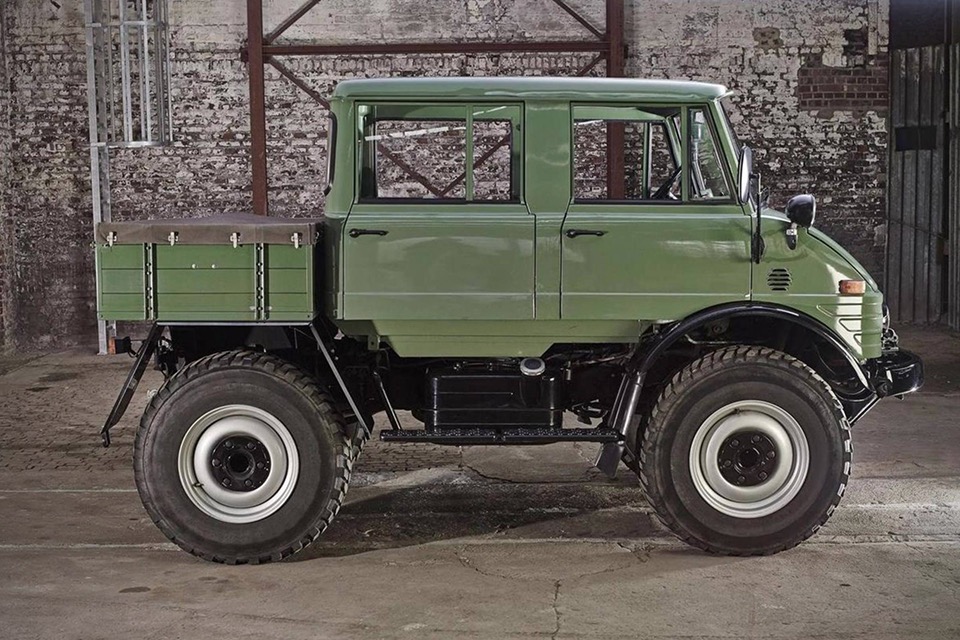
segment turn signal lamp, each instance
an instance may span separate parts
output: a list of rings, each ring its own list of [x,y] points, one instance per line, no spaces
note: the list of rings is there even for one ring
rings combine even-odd
[[[839,284],[839,293],[842,295],[852,295],[861,296],[865,294],[865,281],[861,280],[841,280]]]

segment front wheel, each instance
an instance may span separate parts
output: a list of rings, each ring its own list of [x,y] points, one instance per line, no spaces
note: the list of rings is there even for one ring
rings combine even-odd
[[[805,364],[789,355],[767,348],[740,346],[712,352],[679,371],[665,388],[650,415],[641,446],[641,480],[648,498],[662,522],[683,540],[707,551],[736,555],[771,554],[795,546],[815,532],[832,513],[841,498],[850,473],[851,444],[848,424],[838,400],[824,380]]]

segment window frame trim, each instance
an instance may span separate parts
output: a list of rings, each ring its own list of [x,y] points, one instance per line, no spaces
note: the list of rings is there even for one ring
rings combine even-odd
[[[570,204],[580,206],[607,205],[619,207],[626,206],[666,206],[673,207],[679,205],[704,206],[740,206],[732,195],[720,198],[700,199],[692,199],[692,165],[690,161],[689,119],[691,110],[698,109],[705,113],[706,122],[711,131],[715,147],[728,189],[732,190],[733,178],[727,157],[725,144],[719,133],[718,125],[711,103],[671,104],[613,103],[571,102],[570,107],[570,181],[571,196]],[[578,198],[574,195],[575,191],[576,149],[575,123],[577,119],[575,112],[577,106],[623,107],[627,106],[641,110],[646,106],[661,108],[678,107],[680,116],[679,149],[675,147],[677,141],[673,139],[673,127],[669,124],[670,118],[665,118],[663,122],[667,133],[668,142],[675,162],[679,159],[681,163],[681,196],[679,200],[659,199],[618,199]],[[624,119],[617,122],[637,122],[651,124],[645,119]],[[649,153],[644,153],[644,164],[648,162]],[[649,180],[649,171],[644,167],[644,174]],[[644,185],[645,191],[650,187]],[[645,130],[651,131],[648,125]]]
[[[515,206],[524,204],[524,149],[523,140],[524,132],[525,106],[523,102],[509,102],[481,100],[462,100],[419,102],[400,100],[371,100],[356,102],[356,111],[358,115],[353,144],[356,154],[354,177],[357,187],[354,198],[354,204],[386,204],[390,205],[409,204],[420,206],[441,205],[469,206],[474,205],[495,206],[500,205]],[[359,113],[361,107],[374,107],[378,106],[422,108],[461,108],[464,112],[464,118],[424,117],[407,118],[393,117],[383,119],[412,122],[421,121],[440,121],[461,122],[465,123],[463,172],[464,198],[384,197],[362,197],[362,174],[364,163],[364,146],[367,142],[364,138],[362,117]],[[515,187],[519,198],[492,200],[467,199],[467,195],[474,195],[467,189],[474,186],[473,145],[473,125],[475,121],[509,122],[511,137],[509,147],[510,191],[512,196]],[[476,118],[474,111],[485,106],[508,108],[507,116]],[[519,154],[519,161],[514,167],[516,154]]]
[[[645,125],[644,140],[644,152],[641,169],[642,174],[645,179],[642,189],[644,193],[650,192],[649,179],[649,168],[650,156],[647,138],[652,140],[651,125],[663,126],[666,140],[675,165],[679,164],[681,168],[681,191],[683,187],[683,176],[684,138],[682,130],[686,106],[673,104],[571,102],[570,107],[570,204],[582,205],[597,204],[623,205],[638,204],[646,205],[653,204],[686,204],[682,194],[679,200],[645,198],[633,199],[578,198],[575,194],[576,176],[576,111],[578,107],[599,107],[633,109],[641,111],[647,108],[658,109],[678,108],[681,120],[681,132],[676,132],[672,123],[673,116],[665,117],[660,122],[641,118],[603,119],[604,122],[640,123]],[[588,121],[595,118],[579,118]]]
[[[738,204],[734,194],[734,181],[728,161],[723,140],[719,134],[718,124],[710,104],[685,105],[684,110],[687,115],[683,118],[683,123],[687,128],[687,133],[683,134],[682,139],[685,151],[685,159],[690,170],[685,173],[689,176],[691,196],[693,191],[692,187],[693,173],[690,153],[689,120],[691,111],[698,110],[704,113],[706,124],[710,128],[716,155],[721,167],[729,194],[720,198],[696,199],[683,200],[692,204],[720,203],[725,204]]]

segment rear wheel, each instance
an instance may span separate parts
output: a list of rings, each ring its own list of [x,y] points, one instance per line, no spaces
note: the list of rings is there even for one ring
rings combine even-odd
[[[194,362],[171,378],[155,396],[143,416],[135,444],[135,475],[142,502],[159,529],[182,548],[207,560],[234,564],[265,562],[291,555],[317,538],[335,516],[344,498],[355,453],[343,418],[330,397],[309,376],[291,364],[265,354],[239,351],[217,354]]]
[[[737,555],[768,554],[791,548],[814,533],[832,513],[841,498],[850,473],[851,444],[848,424],[838,401],[824,380],[802,362],[772,349],[741,346],[718,350],[692,363],[674,376],[656,403],[645,430],[641,450],[641,479],[648,497],[662,522],[686,542],[709,551]]]

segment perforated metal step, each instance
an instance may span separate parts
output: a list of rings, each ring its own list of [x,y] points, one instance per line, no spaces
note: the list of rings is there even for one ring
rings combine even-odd
[[[621,437],[616,430],[605,428],[576,428],[566,429],[544,428],[508,428],[492,429],[488,427],[441,428],[430,432],[423,430],[385,430],[380,433],[381,441],[408,442],[423,442],[437,444],[464,445],[544,444],[569,441],[604,442],[616,442]]]

